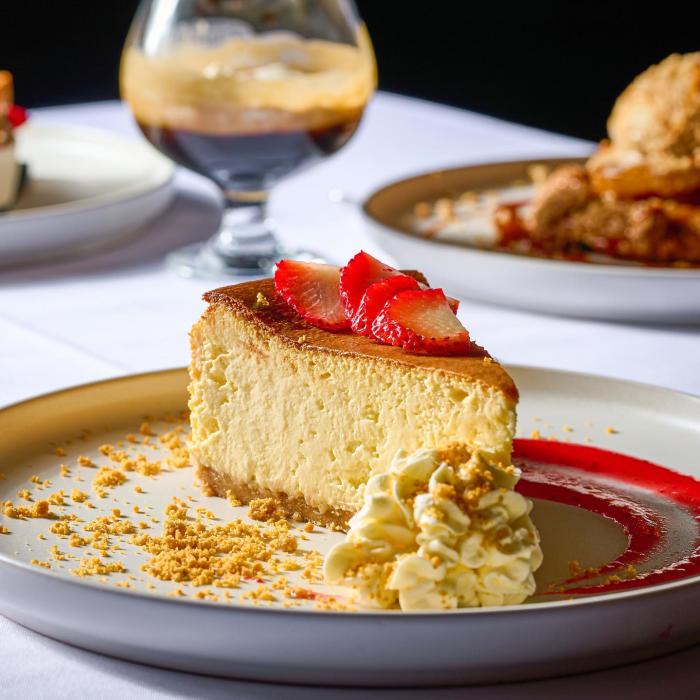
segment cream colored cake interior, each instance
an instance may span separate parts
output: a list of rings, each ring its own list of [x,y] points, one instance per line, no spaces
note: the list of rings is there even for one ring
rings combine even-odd
[[[399,448],[410,453],[423,447],[439,447],[460,441],[508,464],[515,427],[515,403],[499,390],[449,374],[406,367],[377,359],[309,351],[274,336],[262,336],[253,325],[242,321],[229,309],[214,304],[192,329],[191,399],[192,457],[200,464],[240,481],[294,497],[301,495],[309,505],[323,513],[329,506],[355,511],[362,503],[364,485],[370,475],[386,470]]]

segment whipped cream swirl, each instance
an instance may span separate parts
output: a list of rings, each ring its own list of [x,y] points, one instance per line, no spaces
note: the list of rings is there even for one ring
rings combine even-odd
[[[324,561],[324,575],[328,583],[347,585],[355,589],[360,603],[366,606],[407,610],[448,609],[463,607],[508,605],[520,603],[535,592],[534,573],[542,562],[539,536],[529,516],[533,503],[513,490],[520,474],[515,467],[490,464],[479,452],[472,455],[460,446],[443,451],[423,449],[409,456],[402,452],[398,453],[388,472],[372,477],[366,485],[363,507],[351,520],[345,541],[333,547]]]

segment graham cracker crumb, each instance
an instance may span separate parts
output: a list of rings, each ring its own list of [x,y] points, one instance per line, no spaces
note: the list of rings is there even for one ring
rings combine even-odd
[[[99,575],[105,576],[114,573],[124,573],[127,569],[119,562],[104,562],[100,559],[96,557],[86,557],[80,560],[79,567],[71,571],[72,574],[79,577],[85,577]]]
[[[87,493],[82,491],[78,489],[72,489],[71,494],[71,499],[78,503],[82,503],[86,501],[89,497]]]
[[[249,502],[248,516],[252,519],[258,521],[267,521],[278,518],[283,517],[283,513],[278,501],[272,497],[264,498],[254,499]]]
[[[5,516],[14,519],[43,518],[50,518],[54,516],[50,511],[49,502],[45,500],[37,501],[32,507],[19,506],[15,506],[9,501],[5,502],[3,511]]]
[[[60,490],[49,495],[48,500],[51,505],[61,506],[65,505],[65,494],[63,489]]]
[[[143,562],[142,571],[155,579],[190,585],[199,589],[187,591],[186,586],[174,589],[172,595],[189,595],[198,600],[229,602],[244,596],[252,604],[269,604],[279,598],[279,604],[288,607],[301,604],[283,600],[280,592],[290,588],[284,572],[302,570],[306,580],[317,582],[321,580],[322,555],[308,550],[298,551],[300,540],[310,540],[303,533],[314,533],[314,525],[299,514],[301,533],[283,518],[281,504],[274,499],[261,499],[251,504],[250,515],[260,521],[255,523],[239,519],[224,523],[208,508],[190,508],[181,500],[175,499],[168,508],[159,534],[151,523],[159,523],[150,506],[132,505],[121,491],[111,494],[109,490],[126,482],[130,471],[149,476],[190,465],[185,429],[179,425],[168,426],[167,432],[155,431],[147,417],[138,434],[132,434],[129,440],[100,445],[99,452],[110,466],[102,466],[85,454],[75,457],[77,466],[93,468],[92,487],[97,495],[112,500],[106,514],[91,520],[63,509],[81,503],[85,509],[95,509],[89,494],[77,488],[59,489],[34,502],[30,500],[21,506],[8,501],[0,504],[0,512],[15,519],[44,518],[52,519],[45,531],[37,534],[37,539],[60,538],[65,544],[51,544],[45,560],[33,559],[35,566],[62,569],[79,577],[92,577],[96,582],[109,583],[110,574],[126,574],[123,556],[127,542],[138,548]],[[38,492],[52,485],[35,474],[31,480],[36,489],[21,489],[23,499],[39,499]],[[134,587],[137,581],[148,590],[158,590],[150,581],[129,576],[112,584],[122,588]],[[161,462],[147,458],[139,444],[170,453]],[[55,461],[62,477],[82,482],[77,470],[72,475],[70,466]],[[243,581],[254,581],[256,586],[233,598],[229,591],[240,587]],[[228,501],[235,506],[242,505],[232,492]],[[146,493],[140,484],[134,484],[133,492]],[[9,529],[0,524],[0,534],[9,534]]]
[[[61,537],[67,537],[74,532],[68,523],[64,521],[57,521],[51,525],[49,529],[51,533],[55,534]]]
[[[572,560],[568,562],[569,575],[572,577],[577,577],[581,574],[583,570],[578,560]]]
[[[296,552],[296,539],[289,530],[287,521],[279,521],[268,524],[266,528],[236,520],[225,524],[207,525],[200,514],[194,521],[190,519],[188,507],[183,501],[175,498],[166,510],[166,519],[161,536],[142,534],[133,536],[132,542],[151,555],[151,559],[141,569],[158,579],[179,582],[187,581],[196,586],[213,585],[220,588],[236,588],[243,578],[256,578],[266,572],[275,552]]]
[[[238,507],[242,505],[241,501],[237,499],[231,490],[226,490],[226,498],[229,503],[232,507]]]
[[[266,585],[260,585],[255,589],[244,592],[240,597],[242,599],[246,599],[254,601],[261,601],[272,602],[277,600],[276,596],[272,592]]]
[[[120,471],[106,467],[101,467],[93,480],[92,484],[93,488],[99,493],[105,488],[111,488],[122,484],[127,481],[127,477]]]
[[[53,561],[66,561],[67,559],[66,555],[60,551],[57,545],[52,545],[50,548],[50,555]]]

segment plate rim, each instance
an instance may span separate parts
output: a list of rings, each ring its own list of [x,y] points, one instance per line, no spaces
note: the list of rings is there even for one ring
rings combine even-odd
[[[111,146],[126,145],[131,149],[137,149],[148,159],[153,167],[147,183],[135,181],[125,188],[88,197],[84,199],[39,206],[28,209],[11,210],[0,216],[0,230],[4,219],[9,224],[50,217],[75,215],[92,212],[111,206],[135,202],[145,198],[149,198],[171,187],[176,173],[176,167],[174,163],[160,154],[157,150],[141,140],[107,129],[68,124],[39,119],[28,124],[28,131],[35,131],[41,135],[52,132],[61,137],[77,141],[89,141]]]
[[[451,167],[420,171],[404,177],[387,181],[376,187],[358,204],[364,220],[388,235],[394,236],[398,240],[408,239],[425,245],[429,248],[434,244],[459,250],[476,257],[499,256],[507,256],[509,260],[516,260],[525,265],[555,265],[561,271],[580,271],[585,270],[593,274],[620,274],[632,277],[644,277],[648,276],[661,277],[700,279],[700,268],[680,268],[668,266],[650,267],[612,263],[582,262],[524,255],[503,251],[475,247],[437,238],[428,238],[400,230],[381,221],[370,212],[369,208],[374,200],[388,190],[424,178],[497,165],[507,166],[547,164],[580,163],[585,162],[585,158],[578,155],[572,156],[498,160],[486,161]]]
[[[229,611],[228,614],[255,613],[313,616],[354,619],[361,617],[386,620],[395,619],[438,618],[469,615],[523,615],[527,613],[540,613],[550,610],[566,610],[583,606],[622,603],[631,599],[670,594],[677,589],[691,588],[700,585],[700,574],[674,581],[649,586],[644,588],[616,591],[574,599],[503,606],[490,606],[437,611],[433,610],[405,611],[372,610],[344,611],[276,608],[233,603],[224,605],[218,602],[185,598],[170,598],[141,591],[109,587],[96,582],[82,579],[73,580],[58,572],[38,568],[28,563],[0,552],[0,567],[10,567],[22,573],[26,573],[99,592],[120,596],[134,596],[143,601],[152,601],[167,605],[207,606]],[[108,384],[144,380],[152,377],[169,375],[186,375],[187,367],[181,366],[150,371],[126,374],[69,386],[8,404],[0,407],[0,422],[6,413],[24,408],[33,403]],[[504,364],[506,371],[554,374],[560,378],[569,377],[611,382],[640,390],[658,391],[692,400],[700,406],[700,396],[690,393],[653,384],[589,373],[539,367],[528,365]]]

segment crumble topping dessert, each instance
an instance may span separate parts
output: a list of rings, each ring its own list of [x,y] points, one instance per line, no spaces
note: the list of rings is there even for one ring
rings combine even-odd
[[[592,253],[650,263],[700,264],[700,96],[700,52],[684,55],[674,54],[639,75],[617,99],[608,123],[609,139],[602,142],[585,166],[563,166],[555,170],[538,189],[529,207],[502,207],[496,211],[495,220],[504,243],[525,239],[542,252]]]
[[[637,199],[624,199],[612,190],[597,192],[588,170],[584,166],[568,165],[556,169],[536,191],[530,205],[519,210],[501,208],[494,215],[503,235],[514,240],[527,236],[529,243],[543,251],[577,253],[588,252],[639,261],[700,263],[700,207],[673,199],[654,196]]]
[[[700,188],[700,52],[684,54],[672,54],[657,65],[652,66],[634,79],[616,100],[607,124],[609,140],[603,142],[587,164],[596,191],[614,191],[620,196],[627,198],[655,195],[672,198],[695,192]]]
[[[410,225],[420,235],[522,254],[587,261],[605,262],[613,259],[648,264],[677,266],[700,265],[700,52],[687,54],[674,54],[640,74],[617,99],[608,122],[608,136],[584,165],[563,165],[548,173],[544,165],[529,168],[529,183],[516,183],[493,192],[465,192],[457,198],[443,197],[434,202],[419,202],[415,207]]]
[[[362,605],[384,608],[399,607],[404,610],[447,609],[462,607],[519,604],[535,592],[534,573],[543,561],[538,534],[529,516],[533,503],[513,490],[520,474],[515,467],[491,463],[478,453],[471,454],[461,447],[444,450],[422,449],[409,456],[400,451],[387,472],[373,476],[367,484],[362,508],[351,520],[346,540],[333,548],[325,559],[324,572],[327,583],[348,585],[355,589]]]

